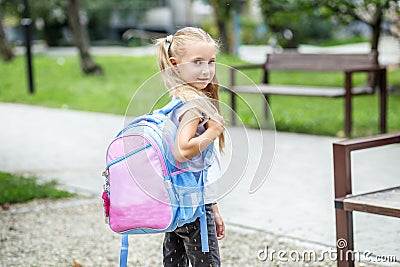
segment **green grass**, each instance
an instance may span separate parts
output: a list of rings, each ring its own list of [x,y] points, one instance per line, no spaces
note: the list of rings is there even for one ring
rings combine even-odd
[[[9,64],[0,63],[0,73],[4,74],[1,79],[0,86],[0,101],[34,104],[57,108],[65,108],[112,113],[123,114],[128,103],[133,93],[139,85],[145,81],[149,76],[157,71],[156,63],[154,57],[144,57],[139,59],[130,57],[101,57],[96,59],[104,68],[106,76],[86,76],[80,71],[78,57],[53,57],[35,56],[34,61],[35,87],[36,93],[32,95],[27,94],[27,86],[24,57],[17,57],[15,61]]]
[[[53,199],[69,197],[74,196],[74,194],[61,190],[57,189],[57,183],[54,181],[43,183],[38,183],[37,178],[33,177],[26,178],[21,176],[3,172],[0,172],[0,186],[1,190],[0,199],[0,205],[17,203],[24,202],[34,199],[43,198],[49,198]]]
[[[80,71],[78,58],[73,56],[65,57],[50,57],[39,55],[34,57],[33,63],[35,76],[36,93],[32,95],[27,93],[25,62],[25,57],[18,57],[11,63],[0,62],[0,101],[7,102],[24,103],[59,108],[65,108],[136,116],[148,112],[157,99],[166,92],[162,87],[162,83],[158,76],[152,76],[158,72],[156,56],[137,57],[115,56],[99,56],[94,58],[105,70],[105,76],[86,76]],[[343,99],[331,99],[308,97],[278,96],[271,96],[270,102],[277,129],[281,131],[286,131],[335,136],[341,136],[343,128]],[[354,97],[353,136],[363,136],[378,133],[378,102],[377,95]],[[270,78],[272,83],[315,85],[342,86],[343,82],[343,73],[301,73],[273,72]],[[238,109],[242,120],[250,127],[258,127],[256,119],[260,120],[262,126],[269,124],[264,122],[261,97],[253,95],[243,95],[251,108],[247,107],[244,102],[239,103]],[[400,131],[400,94],[390,94],[388,101],[388,131]],[[388,71],[388,86],[400,87],[400,70]],[[226,65],[244,64],[240,60],[234,57],[219,55],[218,62]],[[219,80],[222,85],[228,86],[228,72],[226,68],[219,68],[218,75]],[[245,74],[256,83],[260,82],[261,76],[260,71],[250,71]],[[359,84],[365,82],[365,75],[357,75],[354,83]],[[221,92],[222,102],[229,103],[229,97],[227,93]],[[245,83],[251,82],[243,75],[238,82]],[[134,101],[130,101],[134,95]]]

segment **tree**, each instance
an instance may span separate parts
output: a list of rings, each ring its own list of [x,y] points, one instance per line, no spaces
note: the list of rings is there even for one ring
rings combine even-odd
[[[241,7],[245,4],[246,0],[208,0],[209,4],[212,6],[215,20],[218,29],[219,37],[222,43],[221,51],[226,53],[235,54],[235,48],[233,45],[234,40],[232,27],[233,23],[232,18],[233,20],[233,12],[241,13]]]
[[[82,71],[87,74],[103,74],[103,69],[94,62],[89,52],[89,39],[86,30],[85,23],[83,23],[83,16],[80,16],[79,0],[70,0],[66,1],[60,0],[37,0],[32,2],[31,10],[32,8],[31,16],[34,21],[38,19],[42,20],[45,28],[55,23],[64,24],[68,21],[70,26],[74,42],[79,51]],[[18,6],[17,1],[9,1],[9,5],[8,12],[17,16],[21,16],[18,11]],[[0,43],[1,41],[1,32],[0,34]]]
[[[285,48],[296,48],[302,42],[317,41],[329,38],[331,35],[331,30],[332,26],[324,22],[324,19],[320,18],[313,5],[310,1],[304,0],[260,0],[260,4],[261,10],[265,23],[268,27],[279,45]]]
[[[11,61],[14,57],[14,55],[10,45],[8,41],[6,36],[4,27],[3,23],[3,19],[2,4],[1,0],[0,1],[0,54],[4,61]]]
[[[230,35],[230,31],[228,25],[232,24],[231,23],[231,13],[234,0],[208,0],[213,8],[215,20],[216,22],[219,34],[219,37],[222,43],[221,51],[227,53],[231,53],[232,51]]]
[[[348,24],[355,21],[360,21],[365,23],[370,26],[372,34],[370,42],[372,51],[378,49],[378,44],[381,33],[382,24],[388,12],[394,9],[399,9],[399,2],[396,0],[359,0],[355,1],[343,0],[267,0],[261,0],[261,5],[267,25],[272,25],[276,24],[277,20],[295,21],[297,24],[300,20],[298,18],[300,13],[306,12],[307,16],[318,16],[331,22],[336,22],[342,24]],[[290,13],[290,16],[294,16],[291,20],[286,17],[281,15],[283,12]]]
[[[91,56],[89,52],[89,40],[86,29],[85,24],[83,21],[83,16],[80,15],[79,9],[79,5],[78,0],[67,0],[67,11],[69,24],[72,32],[73,40],[79,51],[80,56],[81,60],[81,66],[84,73],[89,74],[103,74],[103,70],[100,66],[95,63]]]
[[[344,23],[348,23],[356,20],[364,22],[370,26],[372,34],[370,42],[371,44],[371,50],[377,50],[380,36],[381,32],[381,28],[385,12],[389,10],[391,3],[396,3],[396,0],[362,0],[358,1],[338,0],[314,0],[314,4],[320,7],[326,17],[334,17],[340,21]]]
[[[45,37],[48,41],[52,41],[52,39],[49,35],[51,34],[52,25],[58,26],[68,23],[71,30],[73,42],[78,49],[81,60],[81,66],[84,73],[91,74],[103,74],[103,69],[99,65],[95,63],[89,52],[90,43],[87,28],[87,23],[90,19],[90,15],[103,15],[102,20],[114,8],[118,8],[127,12],[130,12],[132,8],[137,8],[138,6],[148,8],[155,4],[155,1],[143,0],[132,1],[130,0],[115,0],[111,1],[105,0],[82,0],[82,3],[77,0],[35,0],[33,6],[37,18],[42,18],[44,25]],[[80,7],[81,3],[85,8],[85,14]],[[61,34],[61,29],[58,27],[57,32]]]
[[[391,33],[395,36],[400,40],[400,2],[392,2],[390,6],[389,14],[391,25]]]

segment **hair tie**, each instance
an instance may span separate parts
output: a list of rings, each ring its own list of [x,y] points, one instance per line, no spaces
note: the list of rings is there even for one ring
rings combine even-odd
[[[168,55],[171,56],[170,53],[170,49],[173,39],[173,35],[169,35],[166,37],[167,51]]]
[[[168,35],[166,38],[166,42],[168,43],[172,43],[173,37],[173,35]]]

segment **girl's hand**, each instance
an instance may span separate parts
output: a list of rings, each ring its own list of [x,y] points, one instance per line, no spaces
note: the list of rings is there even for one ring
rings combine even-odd
[[[211,129],[216,132],[217,136],[221,135],[223,133],[224,129],[225,122],[222,116],[218,114],[215,114],[215,116],[210,118],[206,123],[206,125],[207,129]]]
[[[225,226],[222,218],[219,212],[218,206],[215,204],[216,205],[212,205],[212,207],[214,214],[214,219],[216,227],[217,239],[220,240],[224,238],[225,236]]]
[[[201,119],[198,113],[192,110],[189,110],[183,114],[178,127],[173,153],[176,160],[180,162],[184,162],[198,155],[203,151],[216,139],[221,135],[224,130],[224,121],[222,117],[217,113],[205,123],[207,128],[200,136],[196,136],[196,132]]]

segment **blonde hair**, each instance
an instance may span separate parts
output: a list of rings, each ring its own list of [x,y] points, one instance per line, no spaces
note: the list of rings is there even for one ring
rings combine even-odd
[[[218,81],[216,75],[215,75],[210,83],[202,90],[198,90],[183,80],[174,66],[170,61],[170,57],[180,57],[184,55],[186,51],[188,42],[201,42],[201,41],[214,44],[218,49],[218,44],[207,32],[200,28],[192,27],[186,27],[177,31],[174,35],[161,38],[156,40],[156,46],[158,46],[158,64],[161,71],[164,82],[171,95],[179,98],[185,101],[195,101],[198,108],[207,115],[211,117],[216,113],[220,114],[219,95],[218,89],[219,89]],[[221,134],[219,138],[219,149],[222,151],[224,144],[224,134]]]

